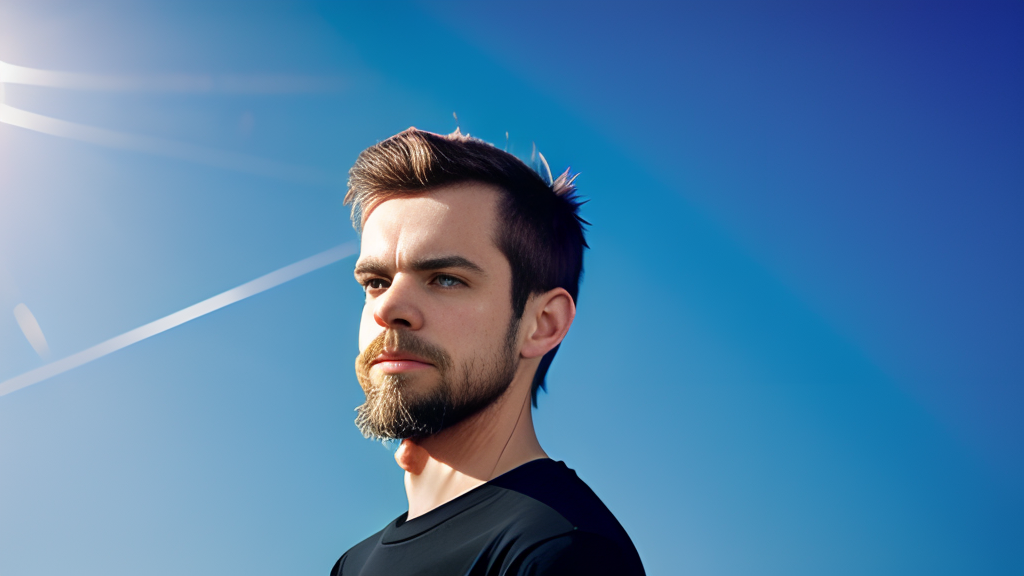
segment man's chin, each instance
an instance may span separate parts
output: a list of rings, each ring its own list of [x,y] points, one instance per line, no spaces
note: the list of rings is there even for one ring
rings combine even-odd
[[[443,429],[443,425],[439,422],[433,424],[399,418],[384,422],[365,417],[361,406],[356,420],[356,424],[363,436],[369,439],[385,441],[396,440],[403,440],[411,438],[422,438],[434,435]]]
[[[383,382],[375,383],[373,389],[368,393],[366,402],[357,408],[356,425],[366,438],[384,440],[400,440],[408,438],[429,436],[437,433],[448,425],[447,421],[454,412],[450,399],[428,382],[417,382],[411,379],[397,379],[385,378]]]

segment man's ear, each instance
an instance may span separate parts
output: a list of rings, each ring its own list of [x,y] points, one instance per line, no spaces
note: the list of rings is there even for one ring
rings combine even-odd
[[[568,331],[575,316],[575,305],[572,298],[564,288],[556,288],[542,294],[532,296],[526,306],[523,322],[526,331],[520,355],[525,358],[540,357],[561,343]]]

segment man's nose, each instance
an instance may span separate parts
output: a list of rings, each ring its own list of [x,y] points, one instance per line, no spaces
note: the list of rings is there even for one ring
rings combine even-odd
[[[383,294],[376,298],[374,313],[374,321],[383,328],[401,328],[417,330],[423,326],[423,315],[418,302],[419,291],[414,278],[410,278],[403,274],[399,274],[393,279],[392,283]]]

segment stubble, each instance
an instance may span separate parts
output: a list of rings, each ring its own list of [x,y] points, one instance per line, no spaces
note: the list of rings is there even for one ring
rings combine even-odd
[[[504,343],[488,357],[478,358],[456,367],[447,352],[407,330],[386,330],[376,337],[356,358],[355,367],[357,378],[366,396],[366,402],[357,408],[356,425],[365,437],[382,440],[430,436],[469,417],[490,405],[505,393],[514,378],[518,363],[515,351],[515,337],[518,333],[518,321],[510,324]],[[371,363],[385,348],[392,351],[414,355],[430,362],[438,372],[435,382],[428,390],[413,391],[414,379],[428,377],[424,374],[370,374]]]

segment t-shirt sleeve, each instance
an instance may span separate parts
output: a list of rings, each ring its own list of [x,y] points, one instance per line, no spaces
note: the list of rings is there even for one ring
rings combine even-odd
[[[515,573],[519,576],[644,576],[645,572],[639,559],[633,550],[627,550],[613,540],[590,532],[574,531],[574,532],[553,538],[538,545],[526,554],[519,568]]]

